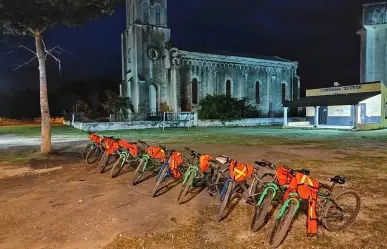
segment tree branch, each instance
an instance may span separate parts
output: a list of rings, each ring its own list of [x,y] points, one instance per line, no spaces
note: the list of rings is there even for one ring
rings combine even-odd
[[[37,58],[36,56],[34,57],[30,60],[20,65],[13,70],[14,71],[15,71],[24,66],[30,63]]]
[[[0,42],[2,42],[9,45],[10,46],[14,47],[16,48],[4,54],[6,55],[10,54],[16,51],[21,48],[22,48],[34,54],[35,56],[36,54],[36,52],[35,52],[31,49],[25,46],[20,44],[16,45],[13,45],[7,42],[0,40]]]

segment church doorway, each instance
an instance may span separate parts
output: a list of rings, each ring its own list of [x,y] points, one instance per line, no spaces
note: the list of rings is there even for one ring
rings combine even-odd
[[[151,84],[149,87],[149,104],[150,112],[152,113],[156,113],[157,111],[157,104],[158,100],[157,87],[155,85]]]

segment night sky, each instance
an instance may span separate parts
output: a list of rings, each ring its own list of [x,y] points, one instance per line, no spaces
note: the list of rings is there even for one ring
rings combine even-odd
[[[257,55],[279,56],[299,62],[299,72],[302,89],[330,86],[336,81],[342,84],[359,84],[360,37],[356,33],[361,27],[360,21],[362,5],[367,2],[379,2],[370,0],[220,0],[168,0],[168,24],[171,29],[172,40],[179,48],[195,50],[220,50]],[[80,28],[71,28],[57,27],[47,32],[44,37],[47,46],[52,47],[58,45],[74,54],[63,53],[60,57],[62,61],[61,78],[53,60],[48,61],[48,82],[50,90],[54,90],[62,84],[81,79],[90,79],[104,77],[121,81],[121,52],[120,35],[125,29],[125,9],[120,5],[114,15],[95,21],[89,22]],[[8,93],[38,87],[38,77],[37,64],[33,63],[14,72],[12,70],[23,61],[29,60],[31,54],[23,49],[8,55],[2,54],[12,49],[2,42],[0,46],[0,93]],[[31,37],[19,41],[32,48],[34,44]]]

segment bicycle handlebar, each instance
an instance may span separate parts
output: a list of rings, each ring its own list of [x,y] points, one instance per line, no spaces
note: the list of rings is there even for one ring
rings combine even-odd
[[[189,151],[190,151],[191,155],[191,156],[199,158],[201,155],[201,154],[187,147],[184,148]]]

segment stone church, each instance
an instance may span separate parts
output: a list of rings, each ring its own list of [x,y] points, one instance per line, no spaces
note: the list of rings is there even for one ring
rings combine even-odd
[[[378,3],[364,4],[363,7],[363,17],[362,21],[363,25],[362,29],[358,33],[361,38],[361,46],[360,57],[361,61],[360,66],[360,82],[369,82],[380,81],[387,82],[387,10],[387,3],[385,2]]]
[[[250,103],[258,109],[262,116],[282,115],[283,111],[282,104],[285,100],[291,101],[299,98],[300,82],[297,73],[298,63],[274,56],[270,57],[245,57],[228,53],[220,54],[203,53],[181,50],[171,45],[170,29],[167,24],[167,0],[126,0],[126,29],[122,36],[122,75],[123,81],[120,87],[121,96],[129,97],[136,113],[158,112],[167,106],[172,112],[191,111],[198,110],[200,100],[207,95],[223,94],[237,98],[247,97]]]

